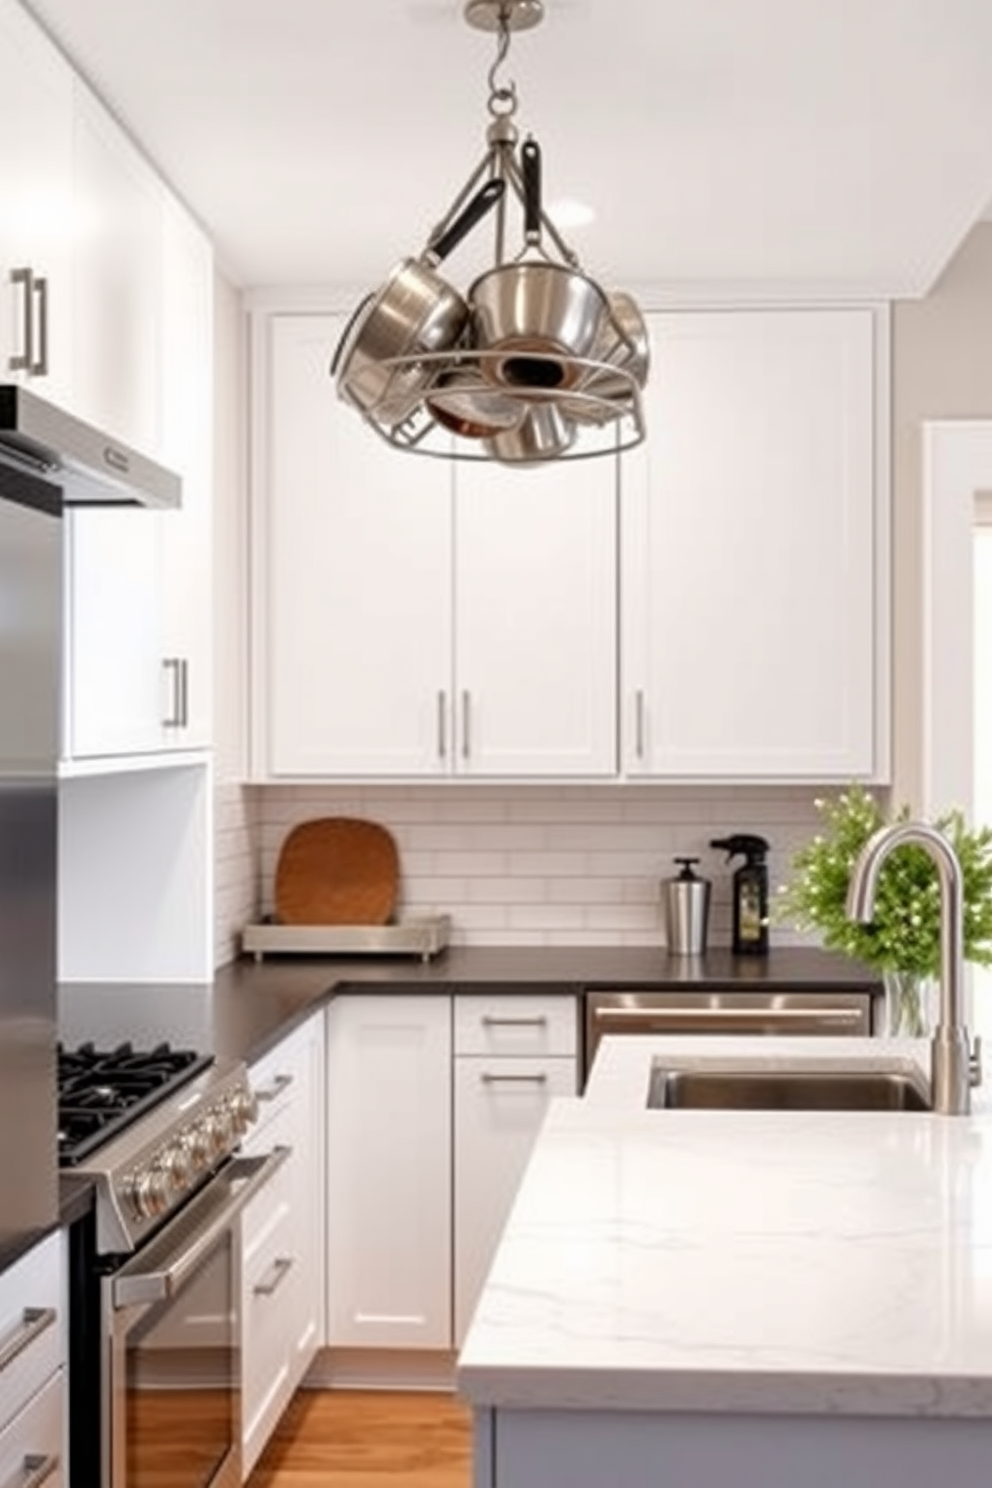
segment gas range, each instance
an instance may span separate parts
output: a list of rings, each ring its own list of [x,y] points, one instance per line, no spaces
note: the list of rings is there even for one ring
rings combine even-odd
[[[144,1243],[236,1149],[258,1111],[243,1063],[216,1064],[210,1057],[164,1045],[137,1051],[128,1043],[106,1051],[86,1043],[73,1050],[59,1049],[59,1134],[60,1164],[96,1182],[96,1249],[101,1255],[131,1252]]]

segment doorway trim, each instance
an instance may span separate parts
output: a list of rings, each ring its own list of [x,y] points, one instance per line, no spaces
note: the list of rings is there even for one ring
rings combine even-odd
[[[973,531],[976,519],[976,498],[992,490],[992,420],[938,420],[923,423],[923,563],[922,586],[923,626],[922,706],[922,809],[928,817],[958,806],[970,817],[973,803]]]

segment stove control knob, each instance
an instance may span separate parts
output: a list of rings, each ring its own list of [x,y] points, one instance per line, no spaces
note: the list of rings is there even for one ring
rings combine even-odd
[[[201,1121],[189,1129],[181,1139],[181,1144],[187,1155],[194,1173],[203,1172],[209,1164],[211,1156],[211,1147],[205,1123]]]
[[[158,1166],[148,1168],[136,1174],[131,1181],[129,1188],[131,1201],[138,1215],[144,1218],[152,1218],[162,1215],[168,1208],[174,1192],[174,1186],[168,1173]]]
[[[229,1107],[236,1136],[242,1136],[258,1118],[258,1100],[251,1088],[241,1088],[234,1091],[230,1098]]]
[[[234,1140],[234,1124],[232,1114],[228,1108],[222,1105],[215,1105],[208,1117],[208,1127],[212,1151],[215,1156],[225,1155],[230,1149]]]
[[[190,1185],[194,1177],[194,1164],[187,1142],[178,1141],[165,1148],[158,1160],[160,1166],[171,1180],[174,1188],[178,1192],[184,1192]]]

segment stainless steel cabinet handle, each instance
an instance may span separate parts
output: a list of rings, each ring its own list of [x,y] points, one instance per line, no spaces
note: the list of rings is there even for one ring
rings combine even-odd
[[[0,1349],[0,1373],[10,1366],[19,1355],[27,1348],[44,1332],[56,1323],[57,1313],[54,1308],[36,1308],[28,1307],[23,1310],[21,1331],[11,1340]]]
[[[181,711],[181,723],[184,728],[189,727],[189,660],[182,657],[180,669]]]
[[[169,703],[164,712],[162,722],[164,727],[173,728],[183,727],[182,702],[182,659],[178,657],[165,657],[162,663],[164,672],[169,679]]]
[[[480,1077],[483,1084],[489,1085],[500,1084],[523,1084],[546,1085],[548,1078],[547,1074],[542,1072],[528,1073],[499,1073],[483,1072]]]
[[[548,1020],[545,1015],[529,1016],[505,1016],[483,1015],[481,1020],[484,1027],[547,1027]]]
[[[255,1094],[256,1100],[261,1103],[266,1103],[277,1099],[280,1094],[294,1082],[294,1075],[290,1073],[282,1073],[275,1076],[272,1083],[268,1088],[257,1090]]]
[[[290,1272],[294,1264],[293,1257],[279,1257],[274,1260],[267,1276],[256,1284],[253,1289],[255,1295],[268,1297],[274,1294]]]
[[[447,697],[445,691],[440,690],[437,695],[437,728],[438,756],[442,761],[447,757]]]
[[[39,353],[37,357],[32,359],[29,371],[34,376],[46,376],[49,370],[48,359],[48,279],[42,275],[33,280],[32,291],[37,300],[37,320]]]
[[[471,748],[471,738],[470,729],[471,709],[470,694],[468,690],[463,690],[462,695],[462,757],[467,760],[470,756]]]
[[[33,314],[32,293],[33,275],[30,267],[22,267],[11,270],[10,281],[13,286],[23,286],[22,315],[22,349],[20,353],[10,356],[8,363],[9,370],[31,372],[33,368]]]
[[[58,1455],[48,1455],[28,1454],[23,1460],[23,1475],[16,1488],[38,1488],[52,1476],[60,1465]]]
[[[645,755],[645,735],[644,724],[645,720],[644,705],[644,694],[642,690],[638,689],[635,694],[635,751],[637,759],[643,760]]]

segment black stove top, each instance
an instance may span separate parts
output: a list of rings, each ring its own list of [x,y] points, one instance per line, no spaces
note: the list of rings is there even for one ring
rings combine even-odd
[[[60,1166],[73,1167],[176,1089],[213,1063],[212,1057],[188,1050],[175,1049],[165,1043],[148,1050],[137,1050],[128,1042],[108,1051],[96,1048],[91,1042],[70,1050],[58,1046],[58,1145]]]

